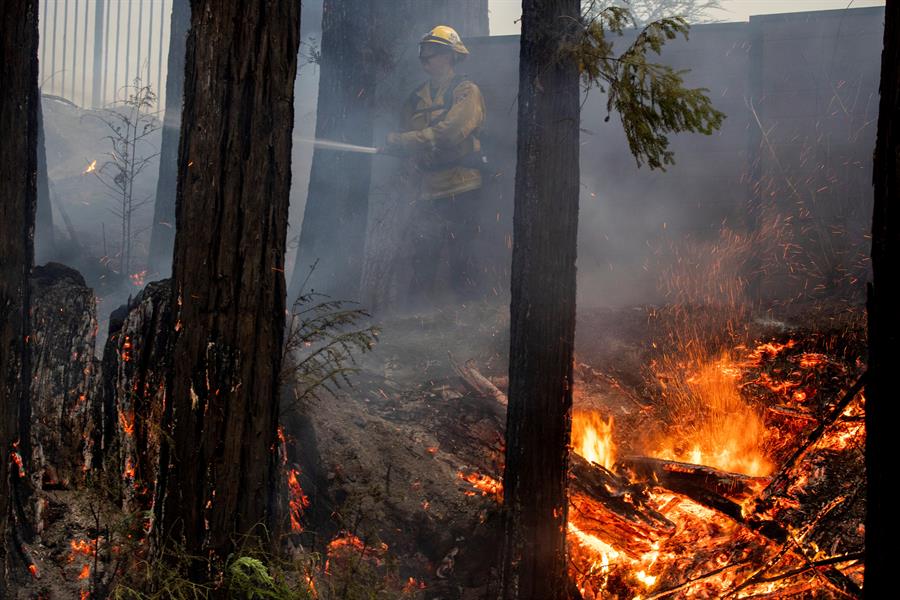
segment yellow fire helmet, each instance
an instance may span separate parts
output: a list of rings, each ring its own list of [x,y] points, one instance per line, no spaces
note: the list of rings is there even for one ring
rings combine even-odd
[[[457,32],[451,27],[444,25],[437,25],[421,39],[420,46],[427,44],[434,44],[449,47],[462,58],[467,56],[470,53],[463,43]]]

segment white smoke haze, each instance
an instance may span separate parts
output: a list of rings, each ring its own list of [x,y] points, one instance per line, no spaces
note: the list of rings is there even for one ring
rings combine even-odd
[[[687,83],[708,88],[714,104],[728,115],[721,131],[710,137],[687,135],[672,137],[676,164],[663,173],[636,168],[615,115],[607,123],[603,93],[594,89],[587,95],[582,116],[582,196],[579,243],[579,307],[584,308],[654,304],[666,301],[658,282],[672,260],[671,246],[686,235],[694,245],[717,240],[721,229],[746,230],[755,186],[763,186],[776,211],[792,219],[791,244],[800,249],[792,259],[803,263],[803,277],[792,281],[772,273],[770,294],[822,285],[833,290],[848,279],[864,277],[867,267],[860,268],[860,250],[865,244],[869,203],[865,181],[874,134],[878,26],[877,2],[852,2],[853,10],[821,14],[824,29],[819,39],[795,46],[773,41],[762,56],[753,53],[753,36],[758,27],[785,27],[799,37],[803,19],[779,21],[780,17],[755,17],[750,22],[695,25],[690,42],[670,42],[660,60],[691,71]],[[125,85],[138,75],[158,96],[154,110],[161,122],[163,114],[171,0],[141,3],[82,1],[42,4],[40,57],[49,180],[56,236],[66,253],[55,256],[81,269],[104,302],[100,318],[143,286],[141,265],[111,283],[119,249],[109,193],[85,169],[110,149],[100,122],[84,116],[121,100]],[[516,40],[507,24],[516,19],[519,2],[491,0],[491,38],[467,38],[473,57],[459,68],[481,87],[489,108],[483,140],[497,177],[491,181],[481,218],[486,229],[480,250],[487,273],[487,301],[506,302],[515,164],[515,106],[518,77]],[[363,297],[376,309],[398,303],[409,282],[410,249],[402,241],[411,211],[400,190],[401,160],[378,156],[373,162],[364,286],[382,288]],[[294,150],[286,277],[291,278],[306,199],[316,120],[322,7],[319,2],[304,2],[300,66],[295,92]],[[398,106],[425,77],[417,63],[415,42],[398,42],[389,50],[391,66],[378,81],[373,146],[381,146],[387,133],[395,129]],[[724,1],[722,13],[710,19],[744,21],[748,14],[776,10],[772,3]],[[153,212],[149,204],[135,214],[135,255],[138,265],[146,255]],[[157,170],[149,167],[134,182],[137,197],[153,197]],[[778,3],[777,13],[835,8],[833,1]],[[805,74],[777,73],[778,54],[799,56]],[[831,141],[829,156],[812,148],[823,134]],[[805,104],[797,95],[803,89],[816,89]],[[160,131],[147,140],[159,148]]]

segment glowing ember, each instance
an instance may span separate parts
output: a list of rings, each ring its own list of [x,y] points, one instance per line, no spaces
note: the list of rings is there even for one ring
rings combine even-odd
[[[306,583],[308,591],[309,591],[311,598],[315,599],[319,598],[318,591],[316,586],[315,581],[309,574],[303,576]]]
[[[118,413],[120,425],[125,434],[129,436],[132,436],[134,432],[134,415],[132,414],[127,415],[120,410]]]
[[[70,540],[70,552],[67,560],[70,564],[80,557],[90,559],[96,556],[98,545],[100,538],[88,540],[78,540],[76,539]],[[83,563],[78,576],[78,580],[85,580],[89,578],[91,574],[91,568],[89,563]],[[84,595],[89,593],[84,590],[81,597],[90,597]]]
[[[125,336],[123,343],[121,357],[124,362],[129,362],[131,359],[132,342],[129,336]]]
[[[96,553],[98,540],[76,540],[74,539],[70,541],[70,546],[71,550],[68,558],[68,562],[72,562],[80,555],[88,557],[93,557]]]
[[[335,572],[341,572],[347,568],[356,568],[364,560],[369,568],[380,567],[384,565],[388,548],[387,544],[362,540],[354,534],[343,530],[326,546],[326,560],[324,570],[325,575],[332,575],[332,562],[335,566]]]
[[[11,461],[17,466],[18,474],[20,478],[25,478],[26,474],[22,457],[18,452],[14,451],[11,454]]]
[[[502,483],[488,475],[472,472],[467,474],[461,471],[458,474],[458,478],[471,484],[478,492],[469,490],[464,492],[467,496],[475,496],[479,491],[483,497],[491,497],[502,504],[503,492]]]
[[[417,591],[426,589],[425,582],[419,581],[412,577],[409,577],[407,581],[402,590],[403,594],[412,594]]]
[[[796,344],[796,340],[789,340],[784,343],[768,342],[757,345],[755,349],[750,354],[747,360],[743,362],[741,366],[761,366],[763,358],[770,358],[778,355],[786,349],[793,348]]]
[[[589,461],[603,466],[609,469],[613,468],[616,457],[616,448],[612,438],[613,420],[611,416],[608,421],[604,420],[597,411],[577,410],[573,410],[572,426],[572,441],[573,451]]]
[[[34,579],[38,579],[39,577],[39,573],[37,565],[33,564],[29,564],[28,569],[30,573]]]
[[[803,353],[799,359],[799,365],[803,368],[809,369],[821,366],[827,363],[827,358],[825,355],[818,353]]]
[[[88,166],[83,172],[82,174],[85,175],[95,171],[96,169],[97,161],[95,158]]]
[[[375,547],[367,546],[360,538],[353,534],[348,532],[343,532],[334,538],[327,546],[327,554],[331,556],[346,550],[362,551],[367,549],[377,553],[382,553],[387,550],[387,545],[383,543]]]
[[[297,469],[290,469],[288,472],[288,485],[290,497],[289,502],[290,509],[291,531],[295,533],[303,532],[302,517],[304,511],[310,504],[308,497],[304,493],[299,482],[298,477],[301,472]]]
[[[137,287],[143,287],[145,282],[145,278],[148,270],[143,270],[138,272],[130,274],[129,277],[133,285]]]
[[[283,426],[278,426],[277,430],[277,434],[280,446],[281,454],[281,461],[283,465],[287,464],[288,457],[287,448],[287,443],[286,436],[284,432]]]

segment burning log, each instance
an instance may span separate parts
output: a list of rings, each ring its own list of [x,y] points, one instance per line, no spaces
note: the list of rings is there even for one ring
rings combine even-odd
[[[674,492],[682,494],[703,505],[725,514],[738,522],[744,522],[740,503],[748,499],[765,486],[769,478],[754,477],[720,470],[712,467],[649,457],[625,457],[621,462],[625,467],[633,472],[638,478],[651,481]]]
[[[590,462],[573,452],[570,456],[570,502],[573,512],[569,518],[578,523],[579,528],[590,533],[600,531],[604,539],[623,549],[631,558],[636,558],[650,549],[652,542],[674,531],[675,525],[664,516],[645,503],[647,496],[646,488],[641,484],[634,484],[598,464]]]
[[[638,476],[651,479],[657,484],[673,492],[681,494],[702,505],[715,510],[737,522],[751,528],[770,540],[783,546],[776,556],[744,582],[742,589],[756,582],[788,552],[792,552],[803,560],[805,566],[797,573],[812,570],[826,586],[845,597],[858,597],[860,591],[856,584],[833,566],[838,560],[814,561],[802,535],[792,534],[783,526],[775,521],[746,518],[742,512],[741,502],[752,497],[767,479],[726,472],[705,466],[645,457],[627,457],[620,462]],[[824,515],[820,513],[806,527],[810,531]],[[835,507],[839,502],[829,504],[829,510]]]
[[[636,478],[649,481],[654,484],[686,497],[702,505],[717,511],[739,523],[747,525],[740,503],[749,498],[760,489],[768,479],[727,472],[707,466],[649,457],[625,457],[619,463],[633,473]],[[779,541],[783,541],[783,535],[777,535]],[[784,533],[780,528],[777,533]]]

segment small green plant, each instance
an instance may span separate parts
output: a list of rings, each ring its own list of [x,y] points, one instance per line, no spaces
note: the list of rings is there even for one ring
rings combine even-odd
[[[198,582],[195,577],[187,576],[192,564],[197,564],[198,559],[189,555],[182,547],[169,545],[163,554],[153,560],[141,563],[141,568],[130,573],[125,579],[118,581],[110,597],[116,600],[204,600],[221,597],[224,591],[228,598],[238,600],[312,600],[315,596],[313,576],[316,572],[308,568],[310,564],[318,564],[315,558],[304,553],[292,563],[258,550],[250,552],[249,548],[243,549],[224,563],[216,562],[207,563],[209,576],[207,580]]]
[[[255,600],[270,599],[275,600],[292,597],[291,592],[284,584],[277,581],[270,575],[268,567],[258,558],[247,556],[241,556],[231,562],[227,568],[227,574],[230,581],[229,589],[232,597],[238,599]]]
[[[295,398],[299,402],[312,398],[322,391],[332,394],[345,385],[350,385],[349,376],[358,371],[355,355],[369,352],[377,342],[380,331],[376,326],[360,326],[371,315],[363,309],[349,307],[352,303],[333,300],[323,295],[311,293],[300,295],[293,305],[288,323],[281,379],[282,383],[292,383],[295,389]]]
[[[625,28],[636,22],[628,9],[617,6],[602,7],[594,0],[586,5],[579,24],[565,49],[575,55],[586,88],[597,87],[607,95],[607,122],[613,110],[618,113],[631,151],[639,166],[645,161],[650,168],[665,170],[665,165],[674,164],[674,154],[669,148],[668,133],[693,132],[709,135],[720,127],[725,115],[713,107],[705,88],[687,88],[683,76],[688,72],[648,61],[649,53],[660,54],[665,43],[680,36],[687,40],[690,27],[686,19],[680,16],[663,18],[648,24],[640,31],[632,44],[619,56],[614,55],[610,33],[622,36]]]

